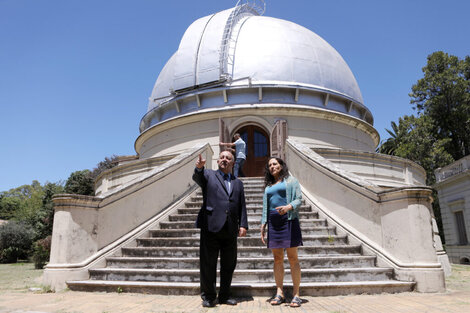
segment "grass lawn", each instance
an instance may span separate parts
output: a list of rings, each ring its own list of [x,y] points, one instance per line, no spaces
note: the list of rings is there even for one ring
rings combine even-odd
[[[0,264],[0,293],[5,292],[27,292],[29,288],[41,288],[42,292],[46,292],[49,291],[49,286],[43,286],[41,282],[41,277],[44,270],[36,270],[33,263],[17,263],[15,264]],[[470,265],[464,265],[452,264],[452,275],[446,278],[446,288],[449,290],[458,291],[456,290],[466,291],[470,290]]]
[[[43,270],[34,269],[34,263],[15,263],[13,264],[0,264],[0,293],[8,291],[11,292],[26,292],[30,287],[37,288],[42,288],[41,282],[40,278],[43,272]]]
[[[446,288],[452,290],[459,290],[466,291],[470,290],[470,265],[466,265],[452,264],[452,274],[446,278]]]

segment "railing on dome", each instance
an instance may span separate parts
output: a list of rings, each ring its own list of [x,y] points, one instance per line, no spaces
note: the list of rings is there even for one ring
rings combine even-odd
[[[225,26],[221,43],[220,55],[219,59],[220,65],[220,76],[221,80],[230,80],[232,76],[234,61],[235,48],[236,40],[236,36],[232,36],[233,31],[239,20],[248,15],[262,15],[265,11],[266,5],[264,0],[239,0],[228,18]]]

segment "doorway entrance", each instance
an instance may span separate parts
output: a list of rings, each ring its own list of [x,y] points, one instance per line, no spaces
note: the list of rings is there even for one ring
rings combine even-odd
[[[261,128],[257,126],[253,125],[248,125],[241,128],[237,131],[246,144],[246,156],[247,158],[243,166],[243,173],[248,177],[257,177],[261,176],[264,177],[264,169],[267,162],[269,158],[270,152],[270,146],[269,135]]]

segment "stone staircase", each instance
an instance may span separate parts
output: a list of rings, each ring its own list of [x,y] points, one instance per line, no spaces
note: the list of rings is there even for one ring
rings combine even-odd
[[[121,256],[107,257],[105,268],[89,269],[90,279],[83,281],[68,281],[68,287],[72,290],[91,291],[134,292],[164,294],[199,295],[199,230],[194,227],[194,222],[202,202],[202,196],[199,188],[195,195],[166,220],[159,223],[158,229],[151,229],[146,237],[138,238],[135,247],[126,247],[121,249]],[[301,295],[336,295],[412,291],[415,283],[395,281],[393,268],[376,267],[376,256],[362,255],[361,245],[349,244],[347,236],[337,234],[335,227],[329,226],[327,220],[320,218],[310,205],[303,203],[300,208],[300,221],[304,246],[299,247],[299,258],[302,272],[301,287]],[[262,208],[263,182],[261,178],[244,178],[249,227],[247,237],[238,239],[238,260],[232,283],[232,291],[235,296],[271,296],[276,292],[272,269],[273,263],[271,251],[262,245],[259,232]],[[286,255],[285,268],[285,291],[288,296],[292,288],[289,266]]]

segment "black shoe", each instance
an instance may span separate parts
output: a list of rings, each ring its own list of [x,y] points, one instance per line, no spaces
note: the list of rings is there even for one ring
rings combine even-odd
[[[216,305],[216,301],[214,300],[203,300],[202,305],[204,307],[215,307]]]
[[[232,298],[227,298],[229,299],[225,299],[223,300],[219,299],[219,304],[233,305],[237,305],[237,301],[236,300]]]

